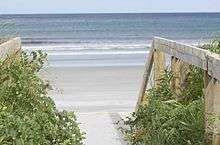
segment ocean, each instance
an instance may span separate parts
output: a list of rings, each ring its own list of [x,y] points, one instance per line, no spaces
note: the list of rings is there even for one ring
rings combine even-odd
[[[135,14],[129,13],[131,14],[52,14],[8,15],[0,15],[0,22],[8,22],[12,24],[10,30],[22,38],[23,49],[26,51],[36,50],[40,49],[48,53],[48,66],[53,67],[83,67],[106,66],[119,66],[144,65],[149,48],[149,47],[154,36],[158,36],[196,45],[208,42],[213,38],[220,36],[220,13],[145,13]]]

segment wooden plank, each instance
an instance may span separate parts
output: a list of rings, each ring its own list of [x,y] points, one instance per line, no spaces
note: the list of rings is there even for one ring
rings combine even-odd
[[[210,91],[213,91],[214,98],[213,105],[214,115],[217,115],[215,116],[215,120],[214,124],[215,128],[213,136],[213,145],[220,145],[220,81],[219,81],[215,79],[213,79],[213,89],[212,87]]]
[[[21,50],[21,39],[17,37],[17,38],[12,39],[1,44],[0,45],[0,59],[5,59],[7,56],[8,55],[15,53]]]
[[[201,68],[204,70],[208,70],[208,74],[209,74],[220,81],[220,55],[218,54],[212,53],[207,50],[185,44],[171,40],[163,39],[165,38],[155,37],[154,39],[154,43],[155,49],[162,51],[181,60],[190,64],[192,64]]]
[[[207,143],[210,143],[214,145],[219,145],[220,143],[220,119],[219,121],[220,113],[220,81],[219,81],[214,78],[213,78],[206,72],[204,77],[205,85],[205,91],[204,89],[205,97],[205,118],[206,124],[205,122],[206,128],[205,138]],[[211,119],[214,117],[214,120]],[[212,122],[213,121],[215,122]]]
[[[213,123],[210,118],[212,117],[214,109],[213,110],[214,100],[213,90],[210,90],[210,88],[213,88],[213,82],[212,78],[208,73],[207,71],[204,71],[204,88],[205,104],[205,140],[206,144],[210,144],[210,145],[212,144],[213,128]]]
[[[218,54],[213,53],[209,52],[207,52],[207,59],[208,63],[207,61],[208,74],[212,76],[218,80],[220,80],[220,55]]]
[[[154,64],[154,78],[155,86],[157,87],[159,84],[164,75],[165,71],[165,55],[162,51],[156,50],[154,52],[154,61],[155,59]],[[155,46],[154,47],[155,49]]]
[[[173,76],[172,81],[172,85],[171,83],[172,87],[172,91],[177,95],[178,94],[180,94],[180,70],[179,59],[173,56],[171,58],[171,71]]]
[[[140,91],[139,92],[138,100],[135,108],[135,112],[137,111],[139,106],[142,102],[144,99],[144,97],[146,89],[150,76],[152,70],[153,62],[154,51],[153,46],[154,48],[153,43],[147,60],[147,61],[145,65],[145,69],[142,82]]]
[[[177,58],[178,58],[187,63],[192,64],[201,68],[205,70],[207,69],[206,57],[207,55],[207,50],[205,50],[192,46],[181,43],[175,41],[169,40],[163,38],[155,37],[154,40],[155,44],[155,49],[157,49]]]
[[[189,64],[184,62],[179,59],[175,57],[172,57],[171,60],[171,71],[173,75],[172,82],[172,89],[176,96],[176,100],[179,101],[180,101],[185,98],[180,98],[182,91],[186,86],[186,81],[189,70]]]

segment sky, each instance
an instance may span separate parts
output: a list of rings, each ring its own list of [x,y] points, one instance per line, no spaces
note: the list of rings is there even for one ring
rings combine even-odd
[[[220,0],[0,0],[0,14],[21,14],[44,13],[142,13],[163,12],[220,12]]]

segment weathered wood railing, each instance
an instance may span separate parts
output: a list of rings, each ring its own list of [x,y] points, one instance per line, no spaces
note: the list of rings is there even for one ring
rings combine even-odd
[[[171,61],[170,66],[171,64],[171,70],[174,76],[172,82],[172,87],[174,92],[178,95],[182,86],[185,77],[187,73],[187,69],[189,65],[194,65],[204,70],[204,91],[205,101],[206,125],[206,136],[210,142],[214,145],[220,145],[220,102],[220,55],[212,53],[207,50],[181,43],[175,41],[169,40],[163,38],[155,37],[153,40],[151,48],[147,62],[145,66],[145,70],[142,85],[139,94],[138,102],[137,103],[136,110],[138,109],[139,105],[143,103],[145,99],[146,89],[150,78],[150,74],[153,73],[154,79],[154,85],[157,86],[161,77],[162,77],[165,70],[166,59],[165,54],[168,55]],[[208,114],[213,114],[219,117],[215,120],[213,124],[211,124],[208,118]],[[215,127],[215,131],[210,129],[210,125]],[[178,96],[176,99],[179,100]]]
[[[9,39],[9,40],[4,42],[0,44],[0,60],[4,59],[9,55],[14,54],[20,51],[21,49],[21,39],[19,37],[15,37],[17,38]]]

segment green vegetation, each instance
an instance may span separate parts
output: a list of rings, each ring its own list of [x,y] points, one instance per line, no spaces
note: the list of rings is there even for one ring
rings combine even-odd
[[[190,70],[187,76],[186,83],[186,87],[182,90],[180,98],[184,98],[178,102],[175,100],[176,96],[173,92],[171,86],[171,81],[173,77],[172,73],[168,71],[165,72],[163,79],[160,80],[160,84],[157,88],[153,88],[147,91],[146,95],[148,100],[147,104],[141,106],[136,113],[133,113],[131,117],[127,117],[123,122],[126,127],[121,129],[127,141],[134,145],[143,145],[141,144],[150,145],[205,145],[204,132],[205,134],[204,106],[203,85],[203,71],[195,66],[190,66]],[[211,44],[202,46],[202,48],[207,49],[211,51],[216,53],[220,53],[220,41],[214,40]]]
[[[187,96],[189,101],[185,101],[182,103],[175,101],[175,96],[171,90],[171,84],[172,74],[167,71],[163,79],[162,79],[159,87],[151,89],[147,95],[149,103],[140,107],[136,114],[134,112],[132,116],[123,122],[130,127],[122,130],[128,140],[133,144],[142,145],[140,144],[153,145],[155,144],[160,145],[201,145],[205,143],[203,143],[204,125],[204,121],[203,96],[197,96],[202,90],[201,86],[196,86],[197,82],[191,81],[187,82],[191,85],[195,87],[192,88],[198,87],[196,89],[188,88],[184,91],[183,95],[191,94],[192,97]],[[192,67],[190,76],[192,77],[198,74],[197,79],[202,82],[202,78],[197,69]]]
[[[4,60],[0,60],[0,144],[3,145],[81,145],[84,137],[80,130],[76,121],[76,118],[73,112],[59,112],[56,110],[54,102],[52,100],[47,94],[48,83],[44,81],[39,77],[38,73],[42,67],[46,59],[46,55],[40,51],[30,53],[28,54],[24,52],[11,56]]]
[[[220,39],[217,38],[215,39],[209,44],[203,45],[202,48],[205,49],[210,50],[210,51],[215,53],[220,54]]]

